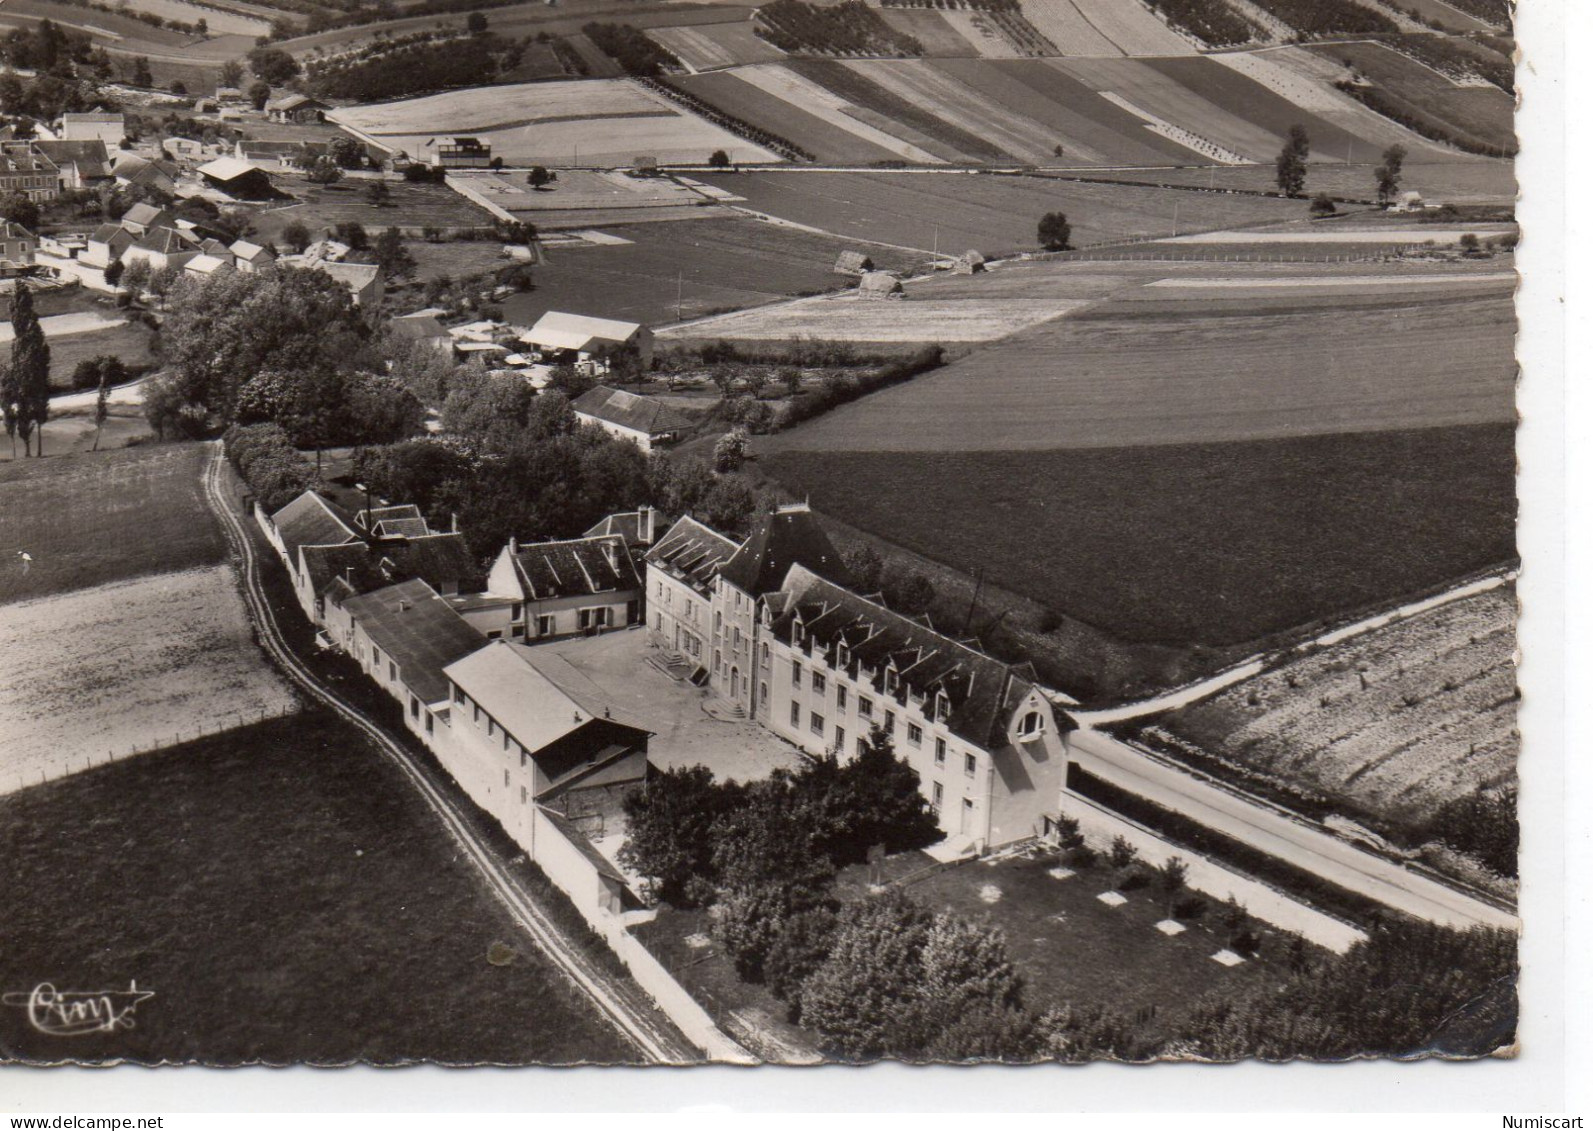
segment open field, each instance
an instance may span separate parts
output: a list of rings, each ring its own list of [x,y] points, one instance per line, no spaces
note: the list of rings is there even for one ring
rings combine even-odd
[[[1208,698],[1153,719],[1144,739],[1177,757],[1184,742],[1260,777],[1320,796],[1326,805],[1396,827],[1423,827],[1444,804],[1483,789],[1514,786],[1519,739],[1515,728],[1517,697],[1514,662],[1516,606],[1513,588],[1504,586],[1439,607],[1306,655]]]
[[[272,20],[262,15],[260,9],[254,14],[219,5],[189,3],[185,0],[128,0],[127,7],[131,11],[151,14],[165,20],[175,19],[183,23],[196,25],[203,19],[210,35],[243,35],[251,38],[270,34]]]
[[[527,185],[524,174],[473,172],[452,174],[450,180],[507,211],[542,226],[548,215],[587,212],[592,225],[622,222],[614,217],[637,214],[646,209],[669,209],[692,208],[706,204],[701,195],[674,180],[660,177],[637,177],[618,170],[565,169],[558,172],[556,180],[537,190]]]
[[[77,456],[14,461],[0,469],[0,496],[6,520],[0,524],[0,604],[155,573],[215,564],[223,559],[226,547],[201,493],[201,473],[207,450],[199,444],[172,444]],[[24,549],[35,559],[24,572],[17,554]]]
[[[0,1017],[0,1044],[7,1057],[205,1061],[211,1063],[394,1063],[422,1059],[471,1064],[605,1062],[629,1058],[630,1049],[539,954],[459,858],[457,848],[408,783],[355,732],[329,716],[310,713],[143,756],[0,799],[1,904],[12,910],[0,928],[0,981],[23,989],[45,981],[73,989],[125,988],[130,979],[156,995],[139,1006],[135,1029],[75,1037],[70,1048],[29,1028],[23,1010],[7,1008]],[[495,941],[518,952],[507,966],[487,961]]]
[[[631,242],[621,245],[550,248],[546,263],[534,270],[534,290],[508,298],[503,304],[510,321],[527,324],[551,308],[654,323],[675,321],[677,310],[685,318],[849,286],[852,280],[832,273],[838,253],[849,248],[864,250],[883,268],[904,268],[924,258],[907,252],[869,246],[740,217],[604,229]]]
[[[1445,203],[1514,203],[1518,186],[1509,162],[1479,158],[1468,162],[1406,163],[1402,184],[1429,199]],[[1235,167],[1091,171],[1084,170],[1058,175],[1065,179],[1095,180],[1180,186],[1204,190],[1254,192],[1276,192],[1275,170],[1270,166]],[[1367,200],[1375,199],[1375,162],[1362,164],[1358,149],[1356,165],[1312,165],[1307,174],[1307,190],[1314,193],[1322,190],[1336,197]]]
[[[1316,268],[1297,288],[1298,266],[1074,262],[1007,265],[990,274],[1012,286],[1025,277],[1077,279],[1107,301],[1022,332],[911,382],[882,391],[766,441],[770,451],[1008,451],[1272,438],[1325,432],[1412,428],[1515,420],[1512,281],[1415,282],[1403,290],[1376,284],[1314,285],[1323,277],[1382,275],[1365,265]],[[1414,265],[1402,273],[1420,279],[1436,272]],[[1257,281],[1258,286],[1232,288],[1232,280]]]
[[[1082,14],[1072,0],[1020,0],[1021,9],[1025,17],[1065,55],[1108,56],[1121,55],[1122,51]]]
[[[488,98],[475,89],[334,111],[329,117],[383,144],[422,156],[439,135],[471,134],[492,145],[495,154],[511,164],[630,166],[643,153],[664,162],[702,162],[715,150],[724,149],[735,162],[775,161],[774,155],[680,109],[669,100],[625,79],[494,85]]]
[[[755,35],[750,22],[713,24],[690,27],[683,26],[650,28],[646,34],[674,54],[691,70],[696,71],[781,59],[784,53]]]
[[[72,373],[81,361],[103,355],[116,356],[132,370],[150,366],[155,360],[150,348],[151,334],[148,328],[137,322],[118,322],[92,332],[51,335],[47,327],[46,334],[51,353],[50,381],[53,388],[64,389],[70,387]]]
[[[492,215],[462,195],[443,185],[409,183],[398,179],[386,179],[389,203],[379,206],[369,203],[364,194],[370,181],[349,178],[331,186],[315,186],[302,177],[278,178],[282,187],[298,199],[298,203],[253,212],[254,239],[278,241],[284,228],[295,222],[302,224],[317,238],[328,228],[343,222],[358,222],[373,236],[389,226],[398,226],[407,231],[418,231],[426,227],[437,227],[446,231],[463,228],[482,228],[492,225]]]
[[[142,577],[8,605],[0,632],[0,645],[29,675],[0,688],[0,724],[6,736],[4,757],[0,759],[0,793],[86,769],[87,763],[118,759],[194,736],[296,711],[298,702],[257,646],[231,566],[216,566]]]
[[[1428,131],[1442,131],[1477,145],[1511,149],[1515,143],[1512,99],[1502,91],[1492,86],[1459,86],[1433,70],[1377,43],[1343,43],[1313,46],[1308,50],[1322,57],[1351,66],[1372,84],[1372,93],[1389,101],[1400,113],[1429,124]]]
[[[700,174],[697,179],[745,198],[745,206],[784,219],[849,236],[956,254],[971,248],[989,255],[1036,248],[1036,222],[1048,211],[1063,211],[1069,219],[1075,248],[1134,237],[1173,235],[1176,211],[1178,229],[1186,232],[1300,218],[1305,214],[1304,202],[1249,196],[1190,193],[1172,189],[1132,188],[1030,176],[1004,176],[949,173],[852,173],[759,171],[734,174]]]
[[[661,334],[662,339],[707,337],[735,341],[783,341],[807,338],[855,342],[982,342],[997,339],[1064,314],[1087,301],[1009,298],[992,300],[916,298],[911,301],[861,299],[855,294],[815,298],[739,312]]]
[[[1195,48],[1190,42],[1171,30],[1138,0],[1070,0],[1084,19],[1097,29],[1125,55],[1167,55],[1194,54]],[[1028,12],[1030,5],[1025,4],[1024,9]]]
[[[870,533],[969,573],[982,568],[993,582],[1130,641],[1217,646],[1248,642],[1430,588],[1513,557],[1515,516],[1513,424],[1223,443],[1042,451],[918,452],[784,450],[761,457],[762,470],[820,509]]]

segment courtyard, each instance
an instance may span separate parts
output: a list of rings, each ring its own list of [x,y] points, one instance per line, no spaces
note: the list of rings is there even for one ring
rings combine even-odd
[[[585,683],[593,699],[609,705],[618,720],[654,732],[648,746],[649,762],[662,770],[703,764],[720,780],[750,781],[765,778],[778,767],[794,769],[802,764],[803,754],[750,719],[733,719],[723,712],[709,713],[713,705],[709,691],[673,678],[647,661],[658,652],[642,628],[537,645],[539,664],[551,654],[567,665],[562,677],[578,688]]]

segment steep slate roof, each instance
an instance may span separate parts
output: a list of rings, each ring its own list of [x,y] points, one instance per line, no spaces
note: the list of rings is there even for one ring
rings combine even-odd
[[[86,178],[103,177],[110,175],[109,153],[103,139],[83,140],[40,140],[33,143],[35,149],[59,166],[74,164],[78,167],[79,175]]]
[[[516,546],[512,551],[518,577],[527,600],[535,600],[618,592],[643,588],[624,540],[615,535]]]
[[[689,515],[677,521],[646,555],[645,561],[686,582],[700,593],[707,594],[722,566],[740,549],[738,543],[708,527]]]
[[[497,640],[449,665],[445,673],[533,757],[596,720],[623,727],[605,716],[606,706],[594,698],[554,681],[539,665],[541,649]],[[649,735],[644,729],[625,726],[637,745]],[[605,728],[602,733],[611,738],[619,732]]]
[[[272,521],[287,551],[290,561],[297,561],[300,546],[338,545],[359,540],[352,518],[339,507],[312,491],[306,491],[271,516]]]
[[[584,393],[573,402],[571,406],[575,412],[653,436],[683,430],[692,424],[688,418],[651,398],[599,385]]]
[[[163,254],[175,254],[193,251],[194,247],[173,228],[159,227],[150,230],[132,246],[137,248]]]
[[[800,564],[820,575],[842,583],[849,582],[850,578],[842,560],[810,509],[804,504],[794,504],[759,516],[749,537],[720,572],[726,580],[754,597],[779,588],[792,564]]]
[[[612,513],[584,533],[585,538],[612,535],[621,537],[630,548],[647,547],[660,541],[673,524],[673,520],[662,512],[655,510],[651,511],[652,533],[651,539],[647,539],[644,511],[639,511]]]
[[[377,646],[398,665],[403,683],[428,704],[447,701],[450,689],[443,669],[483,646],[486,638],[466,621],[422,580],[414,579],[347,600],[343,607]]]
[[[136,238],[131,232],[119,224],[106,223],[99,226],[88,237],[89,242],[100,243],[109,245],[120,241],[124,242],[124,246],[130,245]]]
[[[132,223],[147,228],[168,225],[172,222],[172,215],[167,210],[142,202],[135,204],[124,213],[122,219],[124,223]]]
[[[935,693],[945,692],[951,709],[945,723],[953,733],[987,750],[1006,746],[1004,731],[1012,712],[1033,687],[1013,669],[977,649],[822,578],[802,565],[792,566],[779,592],[768,595],[772,632],[785,643],[796,644],[794,629],[799,620],[804,635],[833,662],[837,645],[845,643],[858,673],[871,672],[875,691],[885,696],[885,672],[892,664],[899,680],[896,699],[903,703],[908,692],[927,697],[926,714],[932,712]]]
[[[419,578],[438,589],[453,585],[465,586],[478,579],[480,571],[461,534],[439,534],[371,543],[360,541],[340,545],[304,546],[299,553],[313,592],[320,594],[334,581],[341,581],[352,593],[366,593],[402,581]]]

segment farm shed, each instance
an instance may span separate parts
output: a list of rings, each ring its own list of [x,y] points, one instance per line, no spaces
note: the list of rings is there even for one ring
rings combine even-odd
[[[632,350],[643,369],[651,365],[653,350],[653,334],[648,328],[636,323],[554,311],[548,311],[520,338],[521,342],[559,360],[570,360],[594,372],[607,372],[609,358],[619,352]]]
[[[233,269],[233,264],[230,258],[224,259],[217,256],[205,253],[201,253],[189,260],[183,267],[184,271],[200,277],[208,277],[219,272]]]
[[[651,452],[655,446],[675,442],[690,425],[689,419],[651,398],[599,385],[583,394],[572,403],[577,419],[583,423],[596,425],[612,436],[634,443],[645,452]]]
[[[839,254],[832,273],[845,276],[857,277],[874,270],[875,265],[872,259],[860,251],[844,251]]]
[[[898,299],[904,295],[901,281],[893,274],[883,271],[868,271],[862,275],[857,292],[858,298],[871,300]]]
[[[953,274],[968,274],[983,273],[986,269],[986,259],[978,250],[968,250],[956,260],[952,268]]]
[[[326,112],[330,107],[324,102],[302,94],[294,93],[267,102],[265,110],[272,121],[282,123],[292,123],[311,124],[324,121]]]
[[[240,239],[231,244],[228,249],[239,269],[246,271],[260,270],[274,262],[277,257],[272,249]]]
[[[316,269],[321,270],[346,287],[350,292],[356,305],[372,306],[381,301],[384,289],[380,267],[373,265],[332,262],[315,265]]]
[[[236,198],[257,199],[271,196],[273,192],[269,176],[264,171],[252,164],[235,157],[222,157],[200,166],[198,171],[207,183]]]

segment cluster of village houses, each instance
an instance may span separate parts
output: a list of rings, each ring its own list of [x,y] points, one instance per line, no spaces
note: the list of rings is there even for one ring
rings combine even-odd
[[[723,717],[751,719],[807,755],[851,758],[879,727],[914,768],[948,838],[968,853],[1041,834],[1058,811],[1066,754],[1053,705],[1024,672],[850,587],[846,568],[811,511],[799,503],[761,514],[746,540],[733,539],[688,516],[672,521],[651,508],[611,515],[578,539],[504,545],[482,580],[460,533],[434,531],[414,505],[372,507],[352,514],[314,491],[257,518],[286,565],[304,614],[318,627],[322,644],[345,652],[397,703],[406,724],[471,797],[537,860],[539,823],[551,822],[595,862],[605,905],[618,909],[627,897],[627,878],[585,838],[593,829],[614,830],[624,795],[648,777],[647,721],[628,718],[548,642],[615,631],[646,634],[638,659],[677,681],[681,695],[712,700]]]

